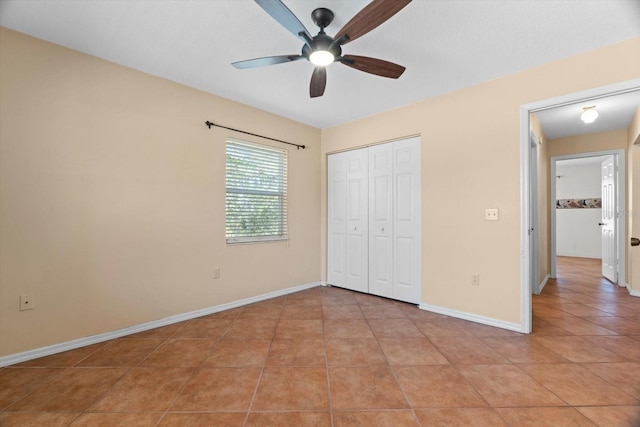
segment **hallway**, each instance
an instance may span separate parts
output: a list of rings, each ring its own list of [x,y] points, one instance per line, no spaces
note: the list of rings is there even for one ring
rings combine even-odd
[[[557,394],[561,389],[567,392],[565,399],[570,405],[586,407],[576,408],[597,424],[603,426],[640,426],[640,407],[627,407],[604,390],[613,386],[612,390],[620,390],[640,400],[640,312],[640,298],[630,296],[626,289],[610,282],[601,275],[601,260],[587,258],[557,257],[557,279],[550,279],[540,296],[533,296],[533,332],[530,338],[531,342],[546,347],[574,364],[572,365],[536,365],[534,369],[526,369],[528,373]]]

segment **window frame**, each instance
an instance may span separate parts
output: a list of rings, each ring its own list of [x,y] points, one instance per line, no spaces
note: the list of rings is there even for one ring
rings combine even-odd
[[[288,224],[288,150],[238,139],[227,137],[225,143],[225,241],[227,245],[278,242],[286,241],[289,239]],[[240,188],[229,187],[229,163],[228,158],[230,145],[237,147],[242,146],[247,147],[247,152],[252,149],[259,150],[263,152],[270,152],[279,155],[279,160],[277,163],[278,170],[280,177],[280,191]],[[231,235],[230,238],[228,221],[229,215],[229,194],[233,194],[253,196],[275,196],[279,198],[278,207],[278,212],[277,218],[273,218],[275,224],[277,219],[277,224],[278,234],[271,234],[265,235],[257,234],[246,236]],[[271,166],[277,165],[275,161]]]

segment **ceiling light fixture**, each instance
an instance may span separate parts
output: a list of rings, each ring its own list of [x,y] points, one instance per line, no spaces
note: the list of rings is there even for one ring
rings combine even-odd
[[[587,107],[583,107],[583,112],[580,117],[583,122],[589,124],[587,123],[592,123],[595,121],[599,114],[598,113],[595,109],[595,105]]]
[[[331,52],[327,50],[316,50],[310,54],[309,59],[311,63],[317,66],[326,66],[334,62],[335,58]]]

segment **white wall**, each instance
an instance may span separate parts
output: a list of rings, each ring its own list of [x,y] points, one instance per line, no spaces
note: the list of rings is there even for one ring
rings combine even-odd
[[[601,258],[602,254],[601,247],[601,231],[598,223],[601,219],[601,209],[573,208],[575,209],[556,209],[556,255],[561,256],[596,258]],[[575,160],[567,161],[558,161],[556,165],[556,199],[564,199],[601,198],[600,161],[596,162],[592,159],[586,159],[578,164]]]

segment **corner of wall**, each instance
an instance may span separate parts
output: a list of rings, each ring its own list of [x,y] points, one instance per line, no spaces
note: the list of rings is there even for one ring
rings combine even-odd
[[[628,141],[627,152],[627,196],[628,201],[627,210],[627,224],[628,234],[626,237],[628,243],[631,237],[640,237],[640,126],[640,108],[638,108],[627,130],[627,137]],[[627,267],[627,277],[628,287],[631,294],[636,296],[640,296],[640,247],[634,247],[628,246]]]

